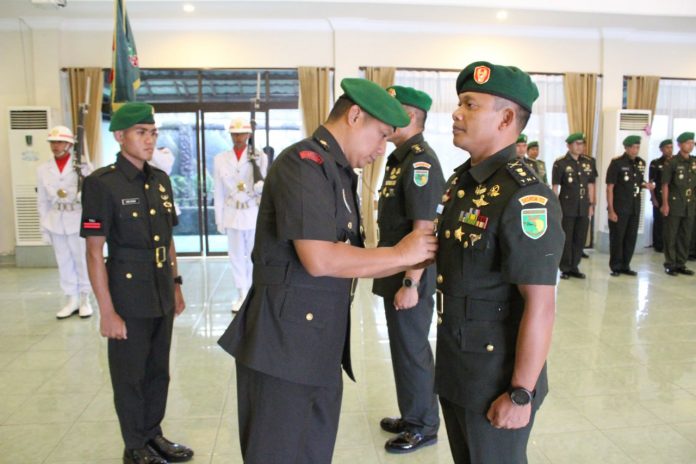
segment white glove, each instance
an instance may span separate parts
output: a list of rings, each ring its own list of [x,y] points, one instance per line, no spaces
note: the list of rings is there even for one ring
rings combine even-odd
[[[258,195],[261,195],[263,189],[264,183],[263,179],[255,183],[253,187],[254,192]]]

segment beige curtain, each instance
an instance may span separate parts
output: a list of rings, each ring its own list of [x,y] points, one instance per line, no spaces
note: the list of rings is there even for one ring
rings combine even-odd
[[[375,162],[363,167],[362,174],[361,204],[363,224],[365,229],[365,247],[376,247],[378,240],[378,235],[376,221],[376,208],[377,196],[376,192],[380,178],[382,172],[386,163],[386,158],[383,156],[377,158]],[[395,74],[395,68],[391,67],[367,67],[365,70],[365,77],[385,88],[394,84]]]
[[[303,121],[303,127],[305,132],[305,136],[310,136],[326,119],[329,113],[330,85],[330,68],[300,67],[298,69],[300,92],[300,103]]]
[[[627,83],[627,109],[644,109],[651,110],[651,114],[654,115],[657,101],[660,77],[655,76],[629,76]]]
[[[564,87],[569,127],[570,133],[579,132],[584,132],[586,139],[587,156],[593,156],[592,150],[593,146],[594,131],[596,108],[597,74],[590,74],[566,73],[564,77]]]
[[[77,130],[79,105],[84,102],[88,103],[88,111],[84,118],[85,138],[85,148],[84,152],[87,158],[92,162],[99,148],[101,127],[100,126],[101,118],[102,114],[101,110],[103,89],[103,72],[101,68],[68,68],[69,81],[71,94],[71,110],[73,122],[73,129],[76,135]],[[85,98],[88,79],[89,81],[89,95]]]

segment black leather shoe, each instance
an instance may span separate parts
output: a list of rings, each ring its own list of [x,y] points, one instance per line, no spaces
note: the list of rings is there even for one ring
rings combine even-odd
[[[581,257],[584,258],[589,258],[589,255],[583,251],[581,254]]]
[[[560,277],[561,279],[566,280],[570,279],[570,274],[566,272],[561,272]]]
[[[385,431],[391,433],[398,434],[403,432],[407,430],[407,422],[400,418],[391,418],[387,417],[380,420],[380,427]]]
[[[420,433],[416,433],[405,431],[395,437],[389,440],[385,444],[385,448],[388,453],[407,453],[415,451],[420,448],[435,444],[437,441],[437,434],[428,435],[424,435]]]
[[[572,277],[578,278],[581,279],[585,279],[586,277],[587,276],[583,273],[578,271],[570,271],[566,274],[568,274]]]
[[[688,275],[690,276],[694,275],[694,271],[691,270],[687,268],[681,268],[677,269],[677,272],[684,275]]]
[[[149,446],[145,446],[144,448],[134,449],[127,449],[124,451],[123,462],[125,464],[168,464],[166,460],[163,458],[154,450]]]
[[[678,276],[679,274],[676,270],[669,268],[665,268],[665,272],[667,275],[674,276]]]
[[[169,462],[183,462],[188,461],[193,457],[194,453],[191,449],[183,445],[172,442],[160,435],[147,442],[150,446]]]
[[[625,269],[625,270],[620,271],[620,273],[630,276],[637,276],[637,272],[633,270],[629,269]]]
[[[619,276],[622,273],[618,271],[613,271],[613,269],[610,273],[610,276],[615,277]]]

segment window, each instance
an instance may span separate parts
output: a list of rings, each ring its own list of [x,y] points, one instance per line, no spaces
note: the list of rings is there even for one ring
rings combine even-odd
[[[696,130],[696,80],[661,79],[659,84],[658,95],[655,113],[653,120],[649,154],[651,159],[661,156],[659,149],[659,142],[670,137],[675,140],[675,153],[678,149],[676,143],[676,137],[683,132]]]

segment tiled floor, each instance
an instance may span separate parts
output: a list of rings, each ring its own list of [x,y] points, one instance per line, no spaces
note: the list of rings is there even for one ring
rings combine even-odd
[[[549,368],[552,391],[540,413],[529,446],[530,464],[696,463],[696,277],[667,277],[661,270],[661,256],[654,254],[637,255],[633,262],[640,276],[609,278],[606,255],[596,254],[581,264],[589,279],[564,281],[559,284],[557,321]],[[104,341],[98,334],[98,319],[55,321],[60,297],[56,269],[0,269],[0,463],[119,463],[122,447],[112,403]],[[215,343],[230,320],[230,302],[234,296],[226,260],[181,260],[188,310],[177,319],[172,351],[172,382],[165,430],[170,437],[193,446],[198,463],[241,463],[237,433],[233,362]],[[379,430],[378,419],[397,412],[390,364],[385,322],[380,302],[369,294],[369,282],[362,282],[353,312],[353,355],[358,384],[347,381],[334,463],[451,463],[444,426],[438,444],[410,455],[395,456],[384,453],[383,444],[389,435]]]

